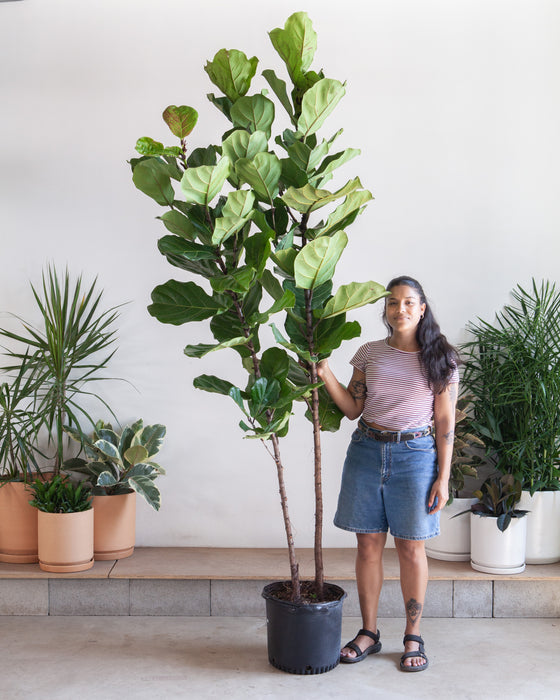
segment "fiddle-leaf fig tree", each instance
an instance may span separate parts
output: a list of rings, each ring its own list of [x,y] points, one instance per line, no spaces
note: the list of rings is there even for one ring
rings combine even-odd
[[[166,210],[160,217],[168,233],[161,238],[157,247],[172,265],[187,272],[187,280],[171,280],[154,288],[149,313],[162,322],[176,325],[207,319],[216,343],[190,344],[185,349],[186,356],[199,358],[226,347],[236,352],[248,374],[247,384],[241,388],[224,379],[204,374],[193,381],[196,388],[231,397],[243,413],[240,425],[246,437],[261,439],[276,463],[290,561],[293,601],[302,597],[289,515],[279,441],[287,434],[294,402],[304,402],[313,428],[315,463],[315,579],[313,593],[320,601],[323,597],[321,453],[320,430],[337,431],[342,416],[317,378],[317,363],[347,340],[360,335],[359,323],[346,321],[346,312],[385,297],[387,291],[377,282],[353,282],[333,290],[335,268],[348,242],[347,230],[372,197],[356,177],[332,190],[325,188],[337,169],[360,153],[355,148],[330,153],[342,129],[325,139],[318,135],[346,91],[343,83],[310,70],[318,41],[307,13],[297,12],[288,19],[284,28],[270,32],[271,43],[285,65],[291,86],[271,69],[261,72],[273,94],[269,96],[266,88],[252,93],[259,60],[236,50],[221,49],[204,69],[222,96],[207,95],[228,121],[225,132],[217,143],[188,150],[185,138],[199,117],[190,106],[168,107],[162,115],[174,135],[180,139],[180,146],[166,146],[144,136],[136,145],[141,157],[131,160],[134,185]],[[271,325],[275,344],[263,348],[259,332],[264,324]],[[291,128],[283,128],[287,122],[280,110],[286,111]]]

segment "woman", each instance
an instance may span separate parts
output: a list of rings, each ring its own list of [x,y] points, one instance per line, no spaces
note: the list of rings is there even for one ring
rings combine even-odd
[[[341,651],[341,662],[354,663],[381,649],[377,624],[378,603],[383,581],[382,556],[389,528],[394,538],[400,566],[400,578],[406,613],[404,652],[399,665],[404,672],[424,671],[429,663],[419,631],[428,579],[428,566],[423,541],[439,534],[439,512],[448,500],[448,485],[453,445],[458,379],[458,355],[441,332],[419,283],[410,277],[399,277],[389,282],[383,318],[389,332],[387,338],[361,346],[351,361],[354,370],[348,389],[340,384],[325,360],[318,365],[319,376],[333,399],[349,419],[360,418],[347,452],[335,522],[335,526],[357,533],[356,573],[363,628]]]

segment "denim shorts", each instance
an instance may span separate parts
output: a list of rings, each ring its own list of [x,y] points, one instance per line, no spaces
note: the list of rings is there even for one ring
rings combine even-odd
[[[407,540],[424,540],[437,536],[439,532],[439,513],[429,513],[428,502],[432,486],[438,475],[438,470],[434,437],[430,435],[398,443],[377,441],[358,428],[353,433],[344,464],[341,487],[334,523],[339,528],[357,533],[383,533],[389,530],[394,537]]]

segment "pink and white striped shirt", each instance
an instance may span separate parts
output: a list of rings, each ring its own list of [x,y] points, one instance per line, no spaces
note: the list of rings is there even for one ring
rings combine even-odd
[[[431,424],[433,420],[434,404],[434,395],[429,386],[421,365],[419,352],[407,352],[392,348],[385,339],[366,343],[360,347],[349,363],[365,374],[367,390],[363,413],[364,420],[393,430],[405,430]],[[459,380],[459,373],[456,367],[449,382],[456,384]]]

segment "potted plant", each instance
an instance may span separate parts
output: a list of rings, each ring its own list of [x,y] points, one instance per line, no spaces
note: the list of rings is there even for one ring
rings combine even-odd
[[[317,134],[344,94],[345,85],[310,69],[316,48],[316,35],[306,12],[293,13],[283,28],[270,31],[271,42],[284,63],[292,86],[270,69],[262,73],[278,103],[269,98],[265,89],[249,95],[259,60],[235,49],[221,49],[204,69],[223,95],[208,97],[229,122],[219,144],[187,150],[187,139],[196,125],[198,114],[191,106],[168,106],[162,116],[180,145],[169,147],[147,136],[138,140],[136,148],[142,157],[131,160],[134,185],[168,210],[159,217],[169,233],[160,239],[158,247],[172,265],[202,278],[204,288],[191,281],[172,280],[153,289],[149,313],[162,322],[176,325],[207,319],[216,342],[186,346],[186,355],[199,358],[226,347],[235,350],[248,374],[247,386],[239,387],[220,377],[203,375],[194,380],[197,388],[232,397],[244,414],[240,426],[247,436],[261,440],[272,456],[276,466],[290,565],[290,581],[266,587],[269,657],[273,666],[297,673],[319,673],[334,667],[339,660],[343,589],[325,583],[322,556],[321,430],[337,430],[342,416],[317,379],[317,364],[345,340],[360,335],[359,323],[346,321],[346,312],[384,297],[385,289],[375,282],[351,283],[333,291],[333,275],[347,241],[346,230],[372,197],[356,177],[332,191],[325,188],[337,169],[359,153],[351,148],[330,154],[340,130],[326,140]],[[287,434],[292,407],[295,401],[305,401],[313,428],[315,487],[315,577],[313,582],[300,581],[286,494],[279,440]],[[263,348],[259,330],[275,314],[284,314],[283,329],[272,325],[276,345]],[[273,137],[278,104],[285,112],[280,133]],[[303,626],[275,633],[276,623],[298,625],[303,613]],[[315,627],[330,618],[325,630]],[[278,614],[271,611],[276,602],[280,606]]]
[[[0,388],[0,562],[15,563],[33,563],[38,561],[37,546],[37,511],[29,505],[29,492],[28,483],[34,475],[40,472],[36,457],[38,450],[36,443],[40,425],[31,408],[35,387],[34,374],[28,370],[27,357],[24,357],[16,375],[11,381],[3,382]]]
[[[475,426],[485,440],[490,458],[500,472],[512,474],[523,486],[522,504],[529,512],[526,563],[551,563],[560,560],[560,470],[558,466],[560,455],[560,338],[560,293],[552,283],[544,281],[538,286],[534,279],[528,291],[518,285],[512,292],[514,302],[505,306],[492,323],[480,320],[467,328],[473,337],[463,348],[465,361],[464,384],[474,397]]]
[[[521,483],[510,474],[497,476],[492,476],[485,480],[480,490],[474,491],[478,501],[470,507],[471,519],[471,565],[473,569],[489,574],[520,574],[525,568],[525,554],[527,527],[526,511],[517,507],[521,494]]]
[[[153,509],[160,510],[161,495],[155,480],[166,471],[152,460],[158,453],[166,432],[165,426],[158,424],[145,426],[140,419],[117,433],[110,424],[99,421],[96,425],[91,439],[79,431],[66,426],[65,431],[84,448],[86,458],[78,457],[65,461],[64,469],[85,474],[93,489],[94,525],[94,559],[99,560],[109,560],[129,557],[134,551],[135,537],[136,493],[140,494]]]
[[[8,364],[2,369],[14,378],[12,384],[3,387],[3,421],[1,434],[4,465],[9,464],[8,473],[12,475],[20,474],[23,481],[38,464],[33,455],[38,453],[49,466],[43,466],[45,478],[59,474],[64,458],[66,443],[63,427],[66,423],[77,428],[84,419],[94,424],[85,408],[85,402],[96,398],[110,411],[105,401],[92,390],[92,382],[102,380],[101,371],[105,369],[114,351],[108,350],[115,341],[115,332],[111,327],[117,316],[115,309],[100,311],[101,293],[96,292],[96,282],[84,289],[80,276],[73,283],[67,270],[61,278],[54,266],[48,266],[42,276],[42,288],[38,291],[32,284],[32,290],[42,324],[36,327],[12,313],[22,324],[23,330],[19,333],[3,328],[0,333],[10,343],[7,350]],[[23,509],[28,507],[26,496]]]
[[[39,565],[42,570],[55,573],[77,572],[90,569],[93,565],[93,513],[90,488],[87,484],[71,482],[65,475],[57,474],[50,480],[36,479],[31,488],[33,496],[30,504],[38,510],[38,551]]]
[[[465,511],[477,500],[472,496],[463,495],[466,477],[475,478],[482,460],[476,450],[484,447],[484,443],[476,434],[471,424],[472,397],[465,395],[458,399],[456,410],[455,435],[449,484],[449,499],[440,516],[440,535],[426,542],[426,553],[432,558],[447,561],[470,561],[470,519]],[[460,518],[454,517],[462,513]]]

